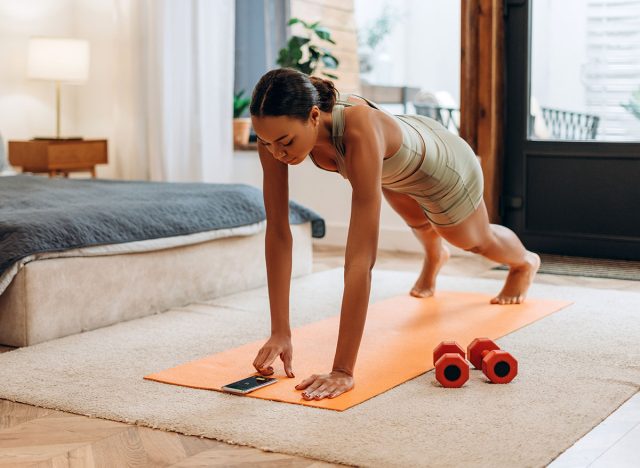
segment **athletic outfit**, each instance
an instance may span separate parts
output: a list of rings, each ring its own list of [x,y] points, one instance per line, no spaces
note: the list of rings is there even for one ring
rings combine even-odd
[[[458,224],[468,217],[481,203],[483,194],[483,177],[480,165],[473,150],[461,137],[452,133],[437,121],[426,116],[414,115],[393,115],[365,98],[355,95],[363,99],[372,107],[388,113],[398,122],[403,134],[402,145],[396,153],[383,161],[381,182],[384,188],[407,194],[418,202],[432,224],[443,226],[449,226]],[[344,107],[356,105],[347,101],[337,100],[332,111],[332,138],[337,154],[337,169],[343,178],[347,178],[343,137],[345,124]],[[310,153],[313,163],[319,167],[313,158]]]

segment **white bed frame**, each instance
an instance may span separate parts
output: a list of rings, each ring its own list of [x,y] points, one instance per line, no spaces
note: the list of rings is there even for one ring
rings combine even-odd
[[[254,234],[221,238],[193,244],[140,252],[72,257],[42,258],[27,262],[19,269],[4,292],[0,296],[0,344],[17,347],[23,347],[157,313],[191,303],[266,285],[266,272],[264,251],[265,229]],[[312,247],[311,222],[291,226],[293,241],[292,278],[312,273]]]

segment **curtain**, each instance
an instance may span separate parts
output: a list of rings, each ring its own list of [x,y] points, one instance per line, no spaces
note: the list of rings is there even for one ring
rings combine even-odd
[[[118,82],[114,105],[114,135],[112,151],[119,176],[123,178],[181,182],[194,181],[224,183],[231,181],[233,150],[232,120],[233,111],[235,0],[185,0],[180,2],[167,0],[115,0],[115,9]]]

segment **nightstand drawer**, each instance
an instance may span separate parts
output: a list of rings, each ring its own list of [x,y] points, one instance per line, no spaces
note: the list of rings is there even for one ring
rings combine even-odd
[[[48,146],[48,167],[51,169],[64,169],[80,167],[88,167],[97,164],[107,163],[107,146],[106,141],[94,141],[81,144],[57,144]]]

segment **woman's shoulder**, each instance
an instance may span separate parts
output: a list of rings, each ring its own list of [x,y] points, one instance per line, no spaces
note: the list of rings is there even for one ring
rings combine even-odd
[[[341,102],[345,102],[349,105],[345,105],[343,110],[345,123],[346,124],[347,119],[359,122],[363,120],[369,120],[369,124],[371,123],[371,119],[375,120],[380,117],[380,114],[385,114],[376,108],[371,106],[367,100],[357,95],[349,94],[346,99],[342,99]]]
[[[340,95],[338,102],[350,104],[351,105],[347,107],[362,106],[368,108],[378,108],[375,104],[363,97],[356,94],[349,93],[345,95]]]
[[[366,132],[364,133],[374,132],[381,128],[384,128],[393,125],[393,117],[384,111],[370,106],[367,102],[358,97],[350,96],[348,101],[354,105],[344,107],[343,114],[345,133],[346,135],[349,129],[358,131],[358,133]]]
[[[345,106],[343,115],[344,123],[344,130],[343,134],[347,144],[353,140],[375,138],[382,136],[386,146],[390,148],[397,148],[402,144],[403,134],[400,125],[392,115],[384,111],[372,107],[366,104],[362,105],[357,104],[349,107]]]
[[[367,106],[357,105],[349,107],[345,107],[344,112],[345,131],[349,128],[356,128],[360,129],[373,128],[372,124],[374,124],[380,121],[380,117],[373,108]]]

